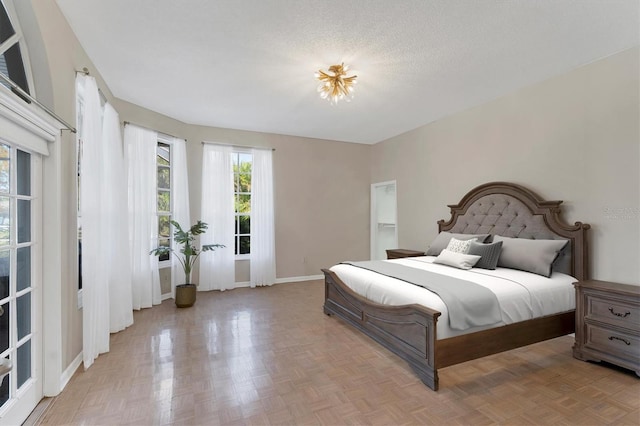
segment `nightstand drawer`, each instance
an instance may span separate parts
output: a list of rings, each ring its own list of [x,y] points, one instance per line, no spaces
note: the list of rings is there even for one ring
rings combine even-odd
[[[586,316],[587,318],[636,330],[640,330],[640,307],[631,305],[621,301],[608,299],[598,295],[587,294],[587,309]]]
[[[616,357],[628,360],[635,363],[640,362],[640,337],[626,333],[605,328],[590,324],[586,324],[587,330],[587,339],[585,345],[588,348],[594,349]]]

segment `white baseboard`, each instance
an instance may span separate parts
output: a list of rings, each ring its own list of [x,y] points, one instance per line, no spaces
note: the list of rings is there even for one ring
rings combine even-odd
[[[277,284],[284,283],[297,282],[306,281],[319,280],[324,278],[324,275],[320,274],[321,275],[301,276],[295,277],[277,278],[275,282]]]
[[[298,282],[318,280],[324,279],[324,275],[320,274],[321,275],[302,276],[294,277],[276,278],[275,284],[289,283]],[[234,288],[243,288],[250,287],[250,281],[245,281],[243,282],[237,282],[234,284]],[[162,301],[171,298],[171,294],[162,294]]]
[[[310,276],[304,276],[292,277],[278,278],[275,280],[275,284],[298,282],[317,280],[323,279],[325,275],[314,275]],[[235,288],[250,287],[250,282],[247,281],[243,282],[235,282]]]
[[[82,363],[83,359],[83,352],[81,351],[78,355],[67,368],[62,374],[60,378],[60,391],[63,390]]]

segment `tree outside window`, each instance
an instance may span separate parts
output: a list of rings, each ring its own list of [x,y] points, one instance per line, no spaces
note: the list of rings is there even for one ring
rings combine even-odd
[[[231,153],[234,175],[235,220],[235,255],[246,255],[250,254],[251,199],[251,183],[252,161],[252,154],[240,151]]]
[[[158,243],[157,247],[171,247],[171,148],[170,144],[158,141],[156,161],[157,163],[157,201],[158,223]],[[159,256],[159,261],[168,261],[170,258],[170,252]]]

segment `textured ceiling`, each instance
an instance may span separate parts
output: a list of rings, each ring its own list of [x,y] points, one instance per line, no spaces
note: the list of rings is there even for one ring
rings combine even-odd
[[[78,39],[116,97],[187,123],[361,143],[375,143],[462,110],[487,102],[517,89],[551,77],[639,44],[640,10],[638,0],[326,0],[322,1],[296,0],[56,0]],[[332,106],[317,96],[314,71],[344,61],[359,76],[355,100]]]

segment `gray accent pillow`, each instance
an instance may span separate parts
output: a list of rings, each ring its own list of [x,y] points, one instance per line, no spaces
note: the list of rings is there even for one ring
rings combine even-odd
[[[516,238],[512,238],[495,235],[493,241],[496,242],[503,241],[502,249],[497,266],[521,270],[548,277],[550,277],[552,270],[552,265],[560,252],[568,242],[568,240],[551,240]]]
[[[448,245],[452,237],[460,240],[468,240],[473,238],[477,238],[477,242],[484,242],[489,236],[489,234],[467,234],[451,233],[444,231],[438,234],[432,243],[427,250],[426,255],[429,256],[438,256]]]
[[[471,255],[477,255],[481,256],[480,260],[475,265],[475,267],[491,270],[495,270],[502,250],[503,240],[488,244],[482,244],[475,242],[471,242],[469,249],[467,253]]]

